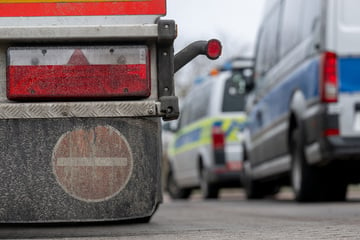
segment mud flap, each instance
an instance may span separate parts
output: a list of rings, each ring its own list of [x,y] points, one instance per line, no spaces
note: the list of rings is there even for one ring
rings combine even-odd
[[[113,221],[137,219],[150,219],[161,200],[160,147],[160,120],[156,118],[60,118],[58,119],[17,119],[0,121],[0,174],[1,178],[0,191],[0,222],[4,223],[51,222],[60,222]]]

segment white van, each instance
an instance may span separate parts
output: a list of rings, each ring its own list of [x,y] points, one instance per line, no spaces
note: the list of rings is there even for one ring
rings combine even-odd
[[[297,201],[342,200],[346,199],[347,184],[360,182],[360,25],[360,0],[272,0],[266,2],[264,17],[258,37],[255,67],[255,89],[248,105],[249,121],[247,132],[248,137],[244,146],[246,150],[242,175],[248,198],[259,198],[276,193],[280,186],[291,183]]]
[[[191,91],[184,101],[180,115],[179,124],[172,141],[169,146],[169,170],[167,178],[167,189],[171,198],[188,198],[194,188],[201,188],[203,198],[217,198],[221,187],[229,187],[240,186],[240,172],[242,165],[242,149],[238,137],[240,130],[243,128],[246,118],[244,111],[245,103],[246,85],[247,79],[252,76],[252,69],[253,65],[252,60],[243,59],[236,62],[240,68],[235,71],[230,69],[222,71],[218,74],[205,77],[202,82]]]

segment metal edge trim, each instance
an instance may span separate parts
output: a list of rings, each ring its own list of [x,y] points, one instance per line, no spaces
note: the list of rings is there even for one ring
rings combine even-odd
[[[157,24],[137,24],[135,25],[120,25],[102,26],[98,25],[90,26],[29,26],[25,27],[21,26],[14,26],[8,27],[0,26],[0,40],[15,40],[34,39],[38,40],[45,39],[49,39],[53,40],[60,39],[67,39],[71,38],[80,39],[116,38],[158,38],[158,31]]]
[[[158,116],[158,102],[154,101],[142,101],[140,102],[130,101],[128,102],[73,102],[51,103],[0,103],[0,119],[18,119],[51,118],[71,118],[76,117],[80,118],[95,117],[153,117]]]

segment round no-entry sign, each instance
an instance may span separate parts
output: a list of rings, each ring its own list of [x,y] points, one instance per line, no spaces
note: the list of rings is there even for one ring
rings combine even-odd
[[[62,135],[55,146],[52,159],[53,169],[55,175],[58,182],[65,191],[73,197],[86,202],[98,202],[107,200],[115,196],[125,187],[129,180],[132,172],[133,164],[132,154],[129,144],[120,132],[111,126],[99,126],[89,129],[77,129]]]

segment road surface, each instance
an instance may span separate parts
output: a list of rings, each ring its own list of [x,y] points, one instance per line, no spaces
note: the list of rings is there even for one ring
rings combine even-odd
[[[222,192],[221,199],[217,201],[204,201],[196,194],[188,201],[172,201],[165,195],[165,203],[161,205],[158,211],[149,224],[129,224],[123,225],[119,224],[85,225],[71,225],[65,226],[61,225],[39,226],[9,225],[0,227],[0,238],[21,239],[75,239],[79,240],[90,239],[108,240],[113,239],[124,239],[135,240],[139,239],[154,240],[175,240],[204,239],[208,240],[215,239],[293,239],[360,239],[360,192],[357,188],[349,193],[349,201],[341,203],[330,203],[300,204],[293,202],[291,193],[285,191],[275,199],[268,199],[256,201],[246,201],[241,191],[236,189]]]

